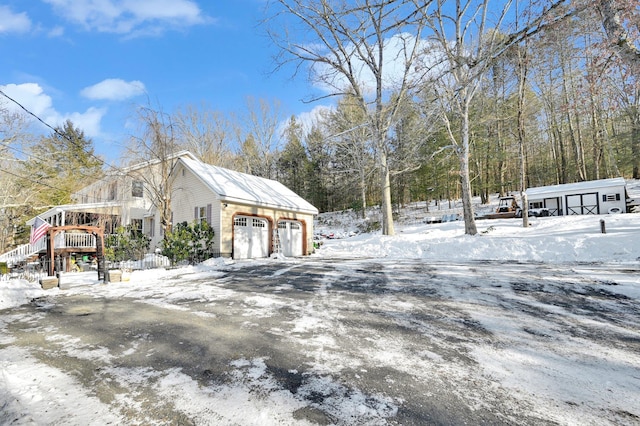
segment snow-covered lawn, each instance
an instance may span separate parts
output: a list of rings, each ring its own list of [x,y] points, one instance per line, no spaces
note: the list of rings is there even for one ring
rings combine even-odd
[[[42,291],[36,284],[16,280],[0,281],[0,410],[11,415],[0,420],[20,424],[121,424],[126,410],[144,410],[134,396],[124,392],[108,404],[64,369],[50,364],[24,346],[16,346],[9,329],[12,324],[38,321],[51,306],[68,297],[85,296],[115,300],[129,297],[176,315],[194,313],[204,321],[218,318],[216,309],[193,308],[198,304],[236,310],[241,328],[250,330],[289,307],[292,317],[286,327],[280,323],[268,331],[303,350],[315,375],[307,377],[295,394],[283,388],[268,374],[264,357],[234,359],[231,384],[204,387],[179,369],[127,368],[112,363],[116,355],[99,344],[90,345],[61,334],[51,325],[47,339],[72,359],[100,361],[105,375],[132,393],[142,382],[153,382],[156,394],[184,412],[185,418],[198,424],[311,424],[312,415],[296,420],[292,414],[304,409],[307,401],[325,395],[315,407],[329,414],[335,424],[377,424],[392,424],[403,402],[383,393],[369,393],[332,378],[335,372],[347,369],[366,376],[365,360],[424,382],[446,374],[450,382],[460,384],[461,400],[475,401],[470,411],[491,410],[491,400],[502,392],[537,419],[564,424],[640,424],[640,214],[531,218],[531,227],[523,229],[520,220],[478,220],[478,236],[465,236],[463,222],[398,226],[394,238],[369,233],[342,239],[326,240],[315,255],[301,259],[267,259],[243,262],[212,260],[195,267],[134,272],[128,282],[101,285],[93,273],[66,274],[71,289]],[[339,343],[357,337],[339,321],[348,315],[342,308],[365,316],[385,310],[392,321],[431,337],[423,348],[418,341],[404,348],[392,334],[380,334],[358,353],[349,352]],[[297,301],[287,296],[294,285],[278,278],[315,263],[324,267],[335,262],[335,270],[325,272],[312,300]],[[241,293],[225,285],[224,275],[259,265],[274,267],[268,278],[273,285],[260,292]],[[423,268],[433,264],[433,279],[416,284],[417,291],[438,293],[437,311],[423,311],[410,289],[412,260]],[[367,303],[347,301],[338,289],[352,275]],[[443,353],[468,345],[470,361],[478,365],[472,373],[458,361],[452,362]],[[453,343],[460,337],[438,327],[442,325],[477,329],[473,345]],[[382,267],[385,291],[377,295],[374,281],[366,281],[371,266]],[[485,397],[464,394],[466,381],[475,381],[486,393]],[[36,298],[43,312],[27,315],[18,308]],[[142,331],[136,344],[121,349],[124,355],[136,354],[146,342]],[[465,320],[461,325],[447,317],[449,309]],[[605,220],[607,234],[600,233],[600,220]],[[419,320],[429,312],[434,321]]]

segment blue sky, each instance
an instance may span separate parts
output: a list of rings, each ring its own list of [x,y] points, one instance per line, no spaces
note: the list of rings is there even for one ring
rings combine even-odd
[[[258,23],[264,16],[264,0],[28,0],[0,1],[0,88],[48,123],[55,126],[69,119],[93,139],[96,151],[110,161],[118,160],[122,145],[135,130],[130,123],[136,105],[152,105],[170,113],[180,106],[205,104],[213,109],[223,111],[242,111],[247,97],[279,99],[284,116],[310,111],[314,106],[301,102],[313,92],[302,75],[293,79],[291,69],[273,73],[275,49]],[[6,99],[2,99],[4,106],[9,107]]]

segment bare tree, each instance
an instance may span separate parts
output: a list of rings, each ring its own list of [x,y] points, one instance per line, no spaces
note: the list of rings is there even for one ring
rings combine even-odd
[[[608,37],[612,47],[628,65],[635,67],[637,71],[640,67],[640,10],[638,6],[637,0],[599,0],[595,2],[596,9],[599,13],[601,17],[604,29]]]
[[[23,113],[13,112],[3,106],[0,101],[0,254],[19,242],[16,238],[21,227],[27,217],[33,213],[34,201],[37,197],[36,182],[30,182],[29,188],[23,187],[26,181],[22,176],[19,156],[23,151],[23,144],[26,140],[30,140],[32,136],[26,132],[27,120]]]
[[[271,102],[265,99],[257,99],[250,97],[246,99],[246,112],[236,117],[232,125],[235,137],[240,149],[236,168],[243,172],[270,179],[275,179],[277,156],[280,142],[279,128],[282,118],[280,111],[280,103],[276,101]]]
[[[430,73],[432,83],[437,91],[441,107],[441,115],[446,127],[449,138],[456,151],[460,166],[460,181],[466,234],[475,235],[477,231],[473,210],[469,168],[470,152],[470,105],[489,69],[510,47],[560,22],[575,12],[562,9],[567,0],[548,1],[543,3],[542,8],[534,13],[533,8],[528,12],[534,17],[528,20],[526,25],[518,28],[510,18],[514,12],[513,1],[469,0],[436,0],[425,5],[418,0],[414,0],[416,9],[420,11],[430,31],[432,54],[436,59],[431,61],[437,64]],[[441,71],[435,74],[433,70]]]
[[[527,81],[529,69],[528,62],[528,47],[525,42],[523,46],[516,46],[517,52],[517,66],[518,84],[517,97],[518,101],[517,112],[517,134],[520,165],[520,190],[522,209],[523,228],[529,227],[529,222],[528,215],[529,210],[528,201],[526,193],[527,185],[527,177],[526,172],[527,168],[526,159],[526,126],[525,122],[526,94]]]
[[[230,167],[233,155],[231,145],[233,138],[233,134],[230,121],[222,112],[209,109],[204,105],[199,106],[189,105],[173,115],[178,129],[180,142],[183,147],[191,152],[203,162],[217,166]]]
[[[454,6],[443,0],[437,0],[431,8],[420,9],[432,32],[432,38],[435,48],[433,54],[438,55],[443,65],[443,74],[439,75],[432,81],[438,92],[442,111],[441,116],[445,123],[448,136],[458,155],[464,219],[466,234],[475,235],[477,231],[473,210],[469,168],[470,148],[470,105],[479,88],[485,75],[497,56],[504,51],[504,40],[499,31],[510,11],[510,2],[500,5],[493,5],[490,1],[456,0]],[[496,16],[496,20],[492,22],[488,18]]]
[[[347,96],[340,100],[337,109],[329,115],[328,124],[334,133],[328,137],[326,141],[333,148],[334,158],[332,170],[336,173],[355,173],[358,177],[358,184],[360,192],[361,210],[362,217],[366,218],[367,198],[367,178],[372,172],[373,147],[371,145],[370,129],[361,108],[353,104],[350,97]]]
[[[277,59],[280,66],[293,61],[299,67],[308,65],[310,80],[323,87],[328,96],[349,95],[365,114],[377,157],[377,162],[380,172],[380,188],[382,204],[382,231],[385,236],[395,234],[392,215],[389,158],[389,131],[396,118],[399,106],[415,83],[415,64],[421,49],[423,21],[416,19],[416,10],[412,2],[407,0],[360,0],[356,1],[340,0],[274,0],[271,5],[276,14],[272,19],[269,33],[282,52]],[[288,24],[293,23],[301,27],[297,35],[305,34],[307,38],[293,39]]]
[[[128,150],[133,163],[146,163],[153,168],[152,172],[139,173],[135,171],[131,172],[133,178],[141,180],[144,184],[144,188],[152,204],[158,210],[160,223],[164,235],[171,231],[171,189],[169,177],[172,168],[176,160],[175,154],[180,150],[177,136],[177,127],[171,116],[160,109],[156,110],[150,106],[137,108],[138,117],[141,128],[139,136],[133,136]]]

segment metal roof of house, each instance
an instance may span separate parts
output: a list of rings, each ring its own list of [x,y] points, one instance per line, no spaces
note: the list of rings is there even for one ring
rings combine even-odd
[[[532,196],[545,195],[551,194],[582,193],[592,190],[613,187],[625,187],[626,183],[623,177],[614,178],[597,180],[555,185],[530,188],[525,191],[530,200]]]
[[[281,183],[276,181],[206,164],[188,157],[182,157],[178,160],[188,168],[223,201],[255,205],[302,212],[313,214],[318,214],[318,209]]]

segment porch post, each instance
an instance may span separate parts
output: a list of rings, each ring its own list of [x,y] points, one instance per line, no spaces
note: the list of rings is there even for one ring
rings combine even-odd
[[[49,259],[48,272],[48,276],[54,276],[54,235],[53,229],[49,229],[47,233],[47,256]]]

